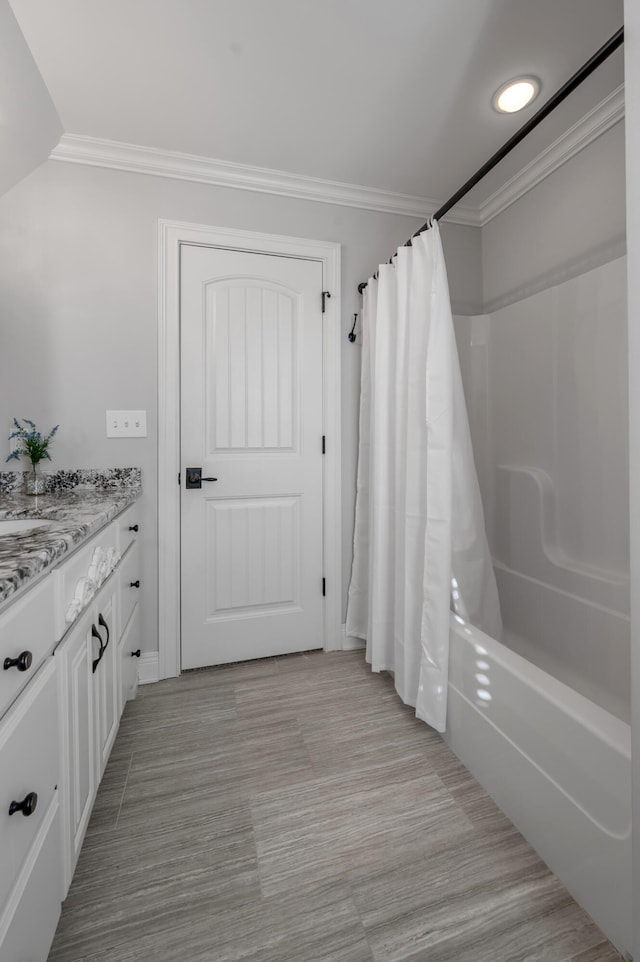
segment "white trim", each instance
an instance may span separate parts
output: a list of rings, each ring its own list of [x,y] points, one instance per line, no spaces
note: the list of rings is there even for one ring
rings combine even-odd
[[[343,623],[341,627],[342,643],[342,650],[345,651],[357,650],[366,648],[366,644],[365,640],[347,634],[346,629],[346,624]]]
[[[323,267],[323,288],[331,292],[323,319],[324,392],[323,405],[323,426],[327,440],[324,467],[323,545],[326,594],[324,601],[324,647],[326,651],[339,650],[341,646],[341,445],[340,361],[341,357],[340,322],[340,245],[336,243],[159,220],[159,280],[158,307],[159,399],[158,478],[159,528],[159,650],[158,678],[180,675],[180,578],[179,559],[180,537],[180,489],[177,482],[180,468],[179,303],[179,254],[181,244],[187,243],[256,251],[320,260]],[[147,680],[140,665],[140,682]]]
[[[415,217],[429,218],[439,206],[438,201],[419,196],[327,180],[294,173],[225,161],[196,155],[141,146],[81,135],[64,134],[50,155],[50,159],[202,183],[215,186],[242,189],[312,201]],[[459,204],[457,215],[449,218],[451,222],[467,224],[470,218],[474,222],[474,211]]]
[[[249,190],[312,201],[428,219],[443,203],[428,198],[327,180],[172,151],[162,150],[81,135],[64,134],[49,159],[226,187]],[[621,85],[477,208],[459,204],[447,216],[447,222],[467,226],[482,227],[622,119],[624,115],[624,85]]]
[[[621,85],[599,104],[502,186],[490,197],[479,206],[480,226],[484,226],[596,139],[624,118],[624,85]]]
[[[158,682],[160,678],[159,667],[159,652],[145,652],[141,654],[138,670],[138,683],[141,685]]]

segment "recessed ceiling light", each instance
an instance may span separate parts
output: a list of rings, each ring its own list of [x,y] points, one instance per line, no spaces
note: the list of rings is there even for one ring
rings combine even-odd
[[[495,109],[500,112],[509,113],[517,112],[529,104],[538,94],[540,87],[539,83],[534,77],[521,77],[501,86],[494,96],[492,102]]]

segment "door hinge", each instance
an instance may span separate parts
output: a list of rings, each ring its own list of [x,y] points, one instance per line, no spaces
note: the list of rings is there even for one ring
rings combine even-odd
[[[325,313],[326,307],[326,303],[325,305],[326,298],[331,298],[331,293],[328,291],[322,291],[322,313]]]
[[[323,576],[322,581],[322,594],[324,598],[326,595],[326,580]]]
[[[181,481],[181,472],[179,472],[178,475],[178,484],[180,487]]]
[[[326,436],[322,435],[322,454],[324,455],[326,452]]]

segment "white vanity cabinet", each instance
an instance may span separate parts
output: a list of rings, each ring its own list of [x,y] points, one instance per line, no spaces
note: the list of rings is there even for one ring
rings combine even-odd
[[[58,729],[59,711],[55,662],[52,656],[54,641],[53,619],[54,597],[51,578],[44,578],[25,595],[6,608],[0,615],[0,959],[4,962],[19,962],[23,959],[45,959],[59,916],[62,896],[59,799],[59,758]]]
[[[56,928],[62,897],[59,809],[58,705],[54,659],[50,655],[21,695],[0,721],[0,854],[0,958],[2,962],[45,961]]]
[[[85,835],[97,789],[116,735],[120,716],[119,705],[119,685],[117,675],[117,581],[112,575],[56,649],[55,657],[58,663],[58,686],[62,711],[60,734],[63,835],[63,895],[66,896]]]
[[[118,652],[120,687],[119,697],[120,711],[123,710],[125,702],[135,696],[138,674],[138,666],[141,650],[139,603],[142,591],[140,552],[141,525],[139,507],[136,502],[117,519],[117,543],[122,559],[118,569],[118,594],[120,606],[120,632]]]
[[[117,606],[116,594],[117,582],[108,587],[96,608],[97,612],[97,628],[101,639],[102,647],[98,652],[98,662],[94,671],[94,682],[97,697],[95,714],[96,746],[96,760],[98,768],[98,783],[102,776],[117,733],[120,718],[117,650],[118,645],[116,612]]]
[[[134,543],[129,548],[118,569],[120,609],[120,635],[118,653],[120,680],[119,703],[121,712],[126,701],[134,697],[136,692],[141,641],[140,632],[139,601],[142,589],[140,566],[140,552],[138,544]]]
[[[98,786],[114,742],[125,701],[135,694],[140,643],[139,624],[140,571],[138,505],[133,504],[0,612],[0,962],[46,962],[57,924],[87,828]]]
[[[95,690],[92,667],[97,652],[92,634],[93,614],[92,609],[83,615],[56,652],[58,686],[61,710],[60,739],[62,802],[62,899],[66,896],[88,823],[96,791],[95,738]]]
[[[73,577],[60,570],[58,581],[59,592],[64,592],[57,610],[71,612],[70,606],[80,593],[77,588],[96,559],[96,549],[102,549],[102,557],[114,548],[118,560],[115,567],[81,614],[67,631],[55,652],[59,664],[58,685],[63,708],[60,745],[62,766],[61,784],[66,787],[61,797],[63,847],[63,897],[67,893],[85,835],[97,789],[113,745],[126,699],[135,693],[138,659],[132,656],[127,641],[131,634],[130,624],[134,616],[137,625],[137,596],[140,588],[131,588],[127,579],[139,582],[138,548],[135,530],[137,509],[134,505],[117,518],[88,544],[74,561]]]

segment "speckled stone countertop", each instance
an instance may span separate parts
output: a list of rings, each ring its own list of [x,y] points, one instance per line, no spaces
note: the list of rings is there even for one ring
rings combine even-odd
[[[48,568],[55,566],[92,535],[106,525],[142,494],[139,469],[120,469],[116,471],[62,472],[52,477],[46,494],[36,497],[18,493],[18,483],[11,483],[9,473],[0,474],[0,606],[22,590]],[[10,519],[45,519],[54,522],[47,527],[21,533],[2,535],[1,521]]]

